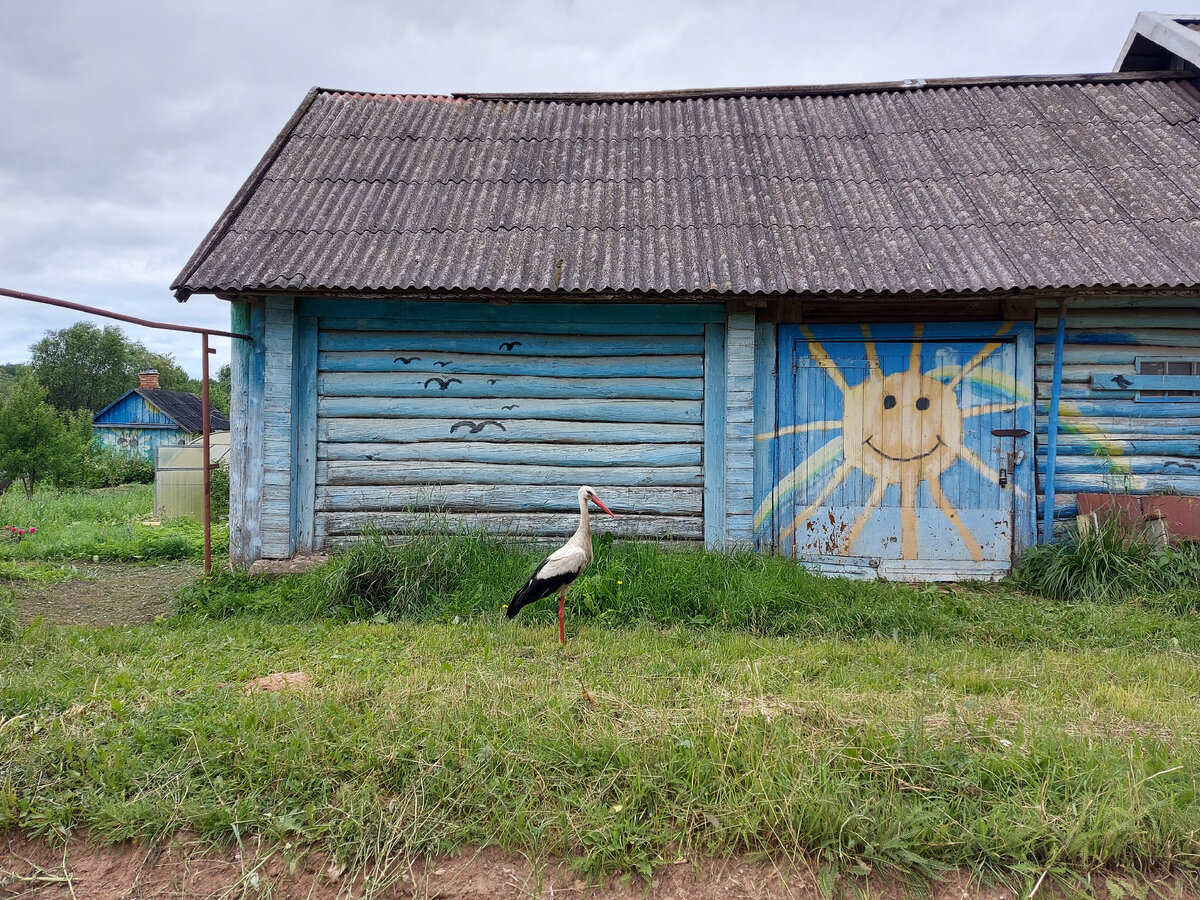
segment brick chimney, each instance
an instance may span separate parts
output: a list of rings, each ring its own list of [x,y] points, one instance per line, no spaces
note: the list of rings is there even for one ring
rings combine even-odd
[[[159,374],[156,369],[150,368],[141,370],[138,373],[140,389],[159,389]]]

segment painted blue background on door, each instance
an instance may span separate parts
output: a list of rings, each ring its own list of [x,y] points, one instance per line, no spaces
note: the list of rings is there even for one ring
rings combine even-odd
[[[1027,508],[1031,476],[1030,437],[995,435],[993,431],[1032,430],[1031,387],[1018,379],[1016,334],[1011,323],[976,325],[780,326],[776,429],[757,438],[774,442],[774,488],[759,505],[754,526],[761,539],[767,533],[778,551],[832,570],[873,570],[893,577],[988,577],[1005,572],[1012,563],[1015,510]]]

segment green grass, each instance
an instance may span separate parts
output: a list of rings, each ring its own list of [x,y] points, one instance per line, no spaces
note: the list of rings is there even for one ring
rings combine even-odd
[[[30,628],[0,647],[0,825],[36,834],[83,828],[96,840],[149,839],[184,831],[225,843],[255,836],[325,850],[354,866],[483,844],[542,858],[564,856],[590,877],[739,852],[770,856],[811,854],[831,873],[896,872],[918,881],[956,866],[1032,886],[1043,873],[1165,868],[1200,873],[1200,718],[1200,615],[1147,597],[1131,603],[1047,602],[1002,586],[914,587],[817,578],[780,559],[660,549],[635,543],[599,547],[596,562],[569,597],[569,643],[560,650],[548,600],[509,623],[501,609],[540,554],[535,550],[475,535],[440,535],[390,549],[372,540],[317,571],[272,580],[220,574],[180,596],[181,616],[155,625],[118,630]],[[242,686],[253,677],[296,669],[314,678],[309,691],[247,696]]]
[[[0,582],[60,583],[80,579],[84,577],[76,566],[51,565],[35,563],[24,563],[0,558]]]
[[[21,528],[35,527],[36,533],[16,541],[0,531],[0,560],[56,560],[131,561],[197,558],[202,555],[203,537],[200,524],[186,519],[172,520],[159,525],[141,524],[152,518],[154,502],[153,485],[127,485],[115,488],[66,492],[38,491],[30,501],[20,490],[12,489],[0,495],[0,530],[11,524]],[[216,553],[227,553],[228,533],[223,527],[213,527],[213,542]]]
[[[1045,602],[1001,586],[909,585],[819,577],[786,560],[751,553],[731,554],[666,549],[652,543],[596,541],[596,560],[568,594],[568,625],[587,623],[607,627],[634,627],[638,625],[711,627],[759,634],[854,639],[961,641],[1000,647],[1029,645],[1059,648],[1200,646],[1200,603],[1185,603],[1191,594],[1147,595],[1114,610],[1110,602]],[[323,568],[307,574],[271,580],[221,572],[180,596],[180,613],[221,619],[249,612],[279,621],[300,622],[323,616],[381,621],[450,622],[496,617],[545,551],[479,534],[434,534],[391,547],[378,537],[367,538]],[[521,620],[549,630],[555,621],[557,604],[548,599],[521,612]]]
[[[476,843],[574,859],[589,876],[629,869],[644,872],[681,856],[810,853],[846,872],[864,863],[926,878],[946,866],[967,866],[983,874],[1034,875],[1048,869],[1196,867],[1200,826],[1196,651],[1002,649],[933,641],[786,639],[690,628],[577,629],[563,651],[551,629],[483,620],[461,624],[280,624],[248,617],[231,622],[181,622],[129,630],[34,629],[16,644],[2,645],[0,825],[42,834],[81,827],[102,842],[162,836],[183,830],[224,842],[255,835],[320,847],[353,864],[402,852],[445,852]],[[310,692],[246,697],[240,686],[253,676],[301,669],[315,678]]]

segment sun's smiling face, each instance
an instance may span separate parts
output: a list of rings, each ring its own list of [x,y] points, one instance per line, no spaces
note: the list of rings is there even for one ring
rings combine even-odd
[[[942,382],[910,369],[881,377],[870,377],[849,389],[843,425],[848,444],[846,451],[867,475],[897,483],[903,476],[917,474],[921,478],[935,477],[951,465],[958,456],[962,438],[962,417],[955,391]]]

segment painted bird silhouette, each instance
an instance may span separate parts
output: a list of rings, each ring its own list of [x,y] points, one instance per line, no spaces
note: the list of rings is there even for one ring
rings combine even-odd
[[[424,387],[428,388],[431,383],[437,383],[440,390],[445,391],[453,383],[462,383],[461,379],[451,377],[447,379],[432,377],[424,381]]]
[[[450,361],[436,361],[432,364],[436,366],[444,367],[450,364]]]
[[[495,425],[503,431],[507,431],[504,425],[495,420],[484,420],[477,423],[473,421],[466,420],[462,420],[453,425],[450,430],[451,435],[459,428],[464,427],[469,428],[471,434],[476,434],[483,430],[486,425]]]
[[[1133,383],[1122,375],[1118,374],[1111,379],[1117,386],[1123,389],[1131,386]]]
[[[519,406],[519,405],[514,404],[512,405],[507,405],[502,407],[503,410],[512,410],[520,407]]]
[[[400,362],[405,365],[409,365],[411,362],[416,361],[421,359],[418,357],[409,357],[399,356],[394,358],[393,362]]]
[[[508,351],[512,351],[516,346],[520,346],[523,344],[519,341],[511,341],[499,344],[499,349]]]

